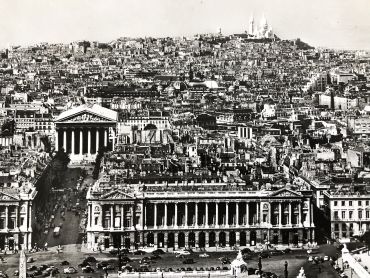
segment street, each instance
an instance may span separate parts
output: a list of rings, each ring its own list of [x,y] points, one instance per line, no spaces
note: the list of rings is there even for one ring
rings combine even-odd
[[[82,243],[82,236],[80,227],[81,221],[84,217],[86,203],[85,196],[85,191],[80,190],[93,181],[90,176],[82,180],[79,191],[76,191],[76,187],[79,182],[79,178],[81,177],[81,169],[77,168],[69,168],[66,173],[64,181],[62,182],[63,188],[59,189],[60,191],[54,192],[56,203],[54,203],[54,209],[51,213],[54,217],[50,224],[47,235],[44,228],[37,241],[37,246],[40,248],[44,247],[45,243],[50,247],[61,245],[78,244]],[[53,232],[55,226],[57,226],[61,226],[60,235],[55,237]],[[76,204],[77,202],[81,209],[76,209]],[[64,217],[61,216],[64,211]],[[44,213],[50,213],[49,211]]]

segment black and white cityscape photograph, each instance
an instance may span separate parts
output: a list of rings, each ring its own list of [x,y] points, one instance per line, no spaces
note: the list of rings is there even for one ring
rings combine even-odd
[[[370,278],[370,0],[6,0],[0,1],[0,278],[197,278]]]

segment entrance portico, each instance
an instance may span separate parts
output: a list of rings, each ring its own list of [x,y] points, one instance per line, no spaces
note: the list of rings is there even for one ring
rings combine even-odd
[[[98,152],[100,148],[104,147],[110,150],[114,149],[115,141],[115,136],[117,120],[117,112],[95,104],[93,105],[83,105],[61,113],[55,122],[56,127],[55,140],[55,147],[56,151],[62,149],[69,153],[71,160],[83,160],[81,159],[93,160]]]

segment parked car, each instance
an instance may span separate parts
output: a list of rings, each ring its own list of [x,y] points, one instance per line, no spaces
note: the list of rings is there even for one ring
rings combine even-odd
[[[179,255],[190,255],[191,254],[190,251],[186,250],[176,250],[174,253],[174,254]]]
[[[245,248],[241,250],[241,253],[244,254],[249,254],[254,252],[252,250],[248,248]]]
[[[88,266],[83,267],[82,270],[83,273],[93,273],[94,271],[94,269],[92,267],[88,265]]]
[[[40,270],[35,270],[32,274],[34,275],[32,276],[37,276],[42,275],[42,271]]]
[[[279,255],[283,255],[284,253],[284,251],[280,250],[272,250],[271,252],[270,250],[270,255],[275,256]]]
[[[99,269],[106,267],[109,263],[105,261],[101,262],[97,262],[96,264],[96,268]]]
[[[69,262],[65,260],[66,261],[62,261],[61,264],[62,265],[69,265]]]
[[[157,249],[153,251],[152,254],[155,255],[162,255],[166,253],[161,249]]]
[[[84,259],[84,260],[88,262],[93,262],[93,263],[97,262],[97,259],[96,258],[92,256],[89,256]]]
[[[33,266],[29,266],[27,269],[27,271],[33,271],[37,269],[37,266],[35,265],[31,265]]]
[[[132,253],[135,255],[144,255],[147,253],[145,251],[141,250],[137,250]]]
[[[115,269],[114,265],[110,264],[109,264],[104,267],[103,268],[103,269],[110,270],[114,270]]]
[[[85,260],[82,260],[84,261],[77,266],[81,268],[88,266],[90,266],[90,263]]]
[[[206,253],[203,253],[199,255],[199,257],[204,258],[206,258],[210,256]]]
[[[70,267],[65,268],[63,271],[64,274],[72,274],[77,273],[77,270],[73,267],[70,266]]]

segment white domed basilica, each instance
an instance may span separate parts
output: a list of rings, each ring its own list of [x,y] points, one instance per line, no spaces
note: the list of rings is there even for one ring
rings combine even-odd
[[[263,15],[259,26],[256,26],[255,23],[253,15],[252,15],[249,21],[248,36],[251,38],[262,39],[266,38],[270,38],[270,39],[274,38],[274,34],[271,26],[269,26],[266,19],[264,15]]]

